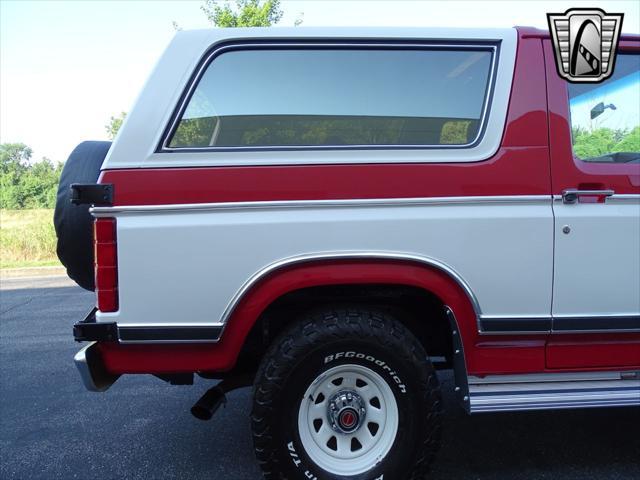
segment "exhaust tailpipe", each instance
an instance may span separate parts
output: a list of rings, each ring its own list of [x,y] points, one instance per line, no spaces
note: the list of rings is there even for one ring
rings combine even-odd
[[[252,385],[255,374],[244,374],[226,378],[215,386],[206,391],[198,401],[194,405],[191,409],[191,413],[197,418],[205,421],[211,419],[221,405],[226,404],[226,393],[236,389]]]
[[[191,412],[193,416],[203,421],[210,420],[215,413],[220,407],[221,405],[226,404],[225,392],[218,384],[205,392],[199,400],[195,403],[191,409]]]

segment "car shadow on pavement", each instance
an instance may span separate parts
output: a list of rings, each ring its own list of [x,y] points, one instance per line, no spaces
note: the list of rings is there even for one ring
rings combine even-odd
[[[443,444],[432,470],[432,479],[470,478],[477,479],[523,479],[574,478],[579,479],[640,478],[640,408],[634,407],[502,413],[486,413],[469,416],[458,406],[452,392],[452,378],[450,372],[441,372],[445,401]]]

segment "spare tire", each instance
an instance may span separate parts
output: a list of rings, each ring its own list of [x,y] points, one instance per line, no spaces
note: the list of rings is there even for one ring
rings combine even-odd
[[[61,262],[66,268],[68,276],[83,288],[91,291],[95,290],[94,274],[93,231],[93,219],[89,211],[89,205],[75,205],[71,203],[71,184],[76,183],[88,184],[97,182],[102,164],[111,145],[109,141],[87,141],[78,145],[72,152],[63,168],[59,184],[54,215],[54,225],[57,237],[57,255]]]

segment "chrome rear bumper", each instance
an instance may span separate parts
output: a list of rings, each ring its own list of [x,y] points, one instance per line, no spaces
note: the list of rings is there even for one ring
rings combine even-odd
[[[75,354],[74,361],[79,371],[85,387],[88,391],[101,392],[106,391],[119,377],[119,375],[114,375],[107,372],[105,368],[96,342],[91,342]]]

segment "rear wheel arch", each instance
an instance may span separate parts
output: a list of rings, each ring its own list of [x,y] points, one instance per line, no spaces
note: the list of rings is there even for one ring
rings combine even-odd
[[[265,269],[264,274],[252,277],[233,301],[226,316],[226,323],[220,346],[233,346],[230,369],[247,350],[269,339],[273,340],[278,331],[269,331],[269,314],[288,298],[310,292],[321,294],[331,290],[340,290],[344,292],[342,298],[332,298],[330,294],[320,298],[327,303],[354,303],[353,292],[361,289],[366,294],[360,298],[360,303],[383,305],[385,290],[396,292],[414,292],[451,309],[455,314],[462,339],[471,348],[477,333],[478,304],[469,287],[456,273],[439,262],[414,257],[408,258],[386,254],[379,256],[349,254],[344,256],[324,257],[307,257],[297,260],[279,262],[276,267]],[[407,322],[407,326],[424,343],[426,336],[420,332],[420,323],[399,315]],[[295,316],[276,328],[280,330],[294,320]],[[300,305],[309,308],[318,307],[318,302]],[[439,312],[445,325],[447,318],[443,308]],[[376,290],[383,296],[365,295]]]

